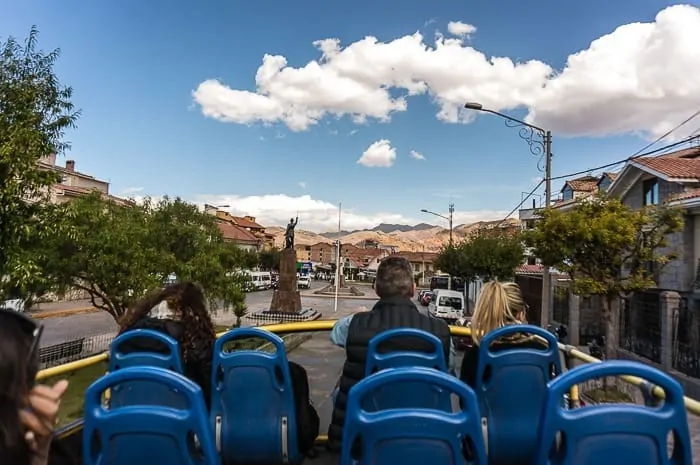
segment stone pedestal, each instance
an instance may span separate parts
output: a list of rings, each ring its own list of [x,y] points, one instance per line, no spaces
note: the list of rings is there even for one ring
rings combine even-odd
[[[292,249],[284,249],[281,254],[280,263],[278,287],[274,292],[270,308],[270,312],[291,313],[298,313],[301,309],[301,298],[297,286],[296,252]]]
[[[301,297],[297,287],[296,252],[292,249],[284,249],[281,256],[278,285],[273,295],[269,310],[260,311],[248,315],[249,319],[257,320],[257,323],[262,323],[273,324],[285,322],[299,322],[315,320],[321,317],[321,313],[310,308],[302,309],[301,302]]]

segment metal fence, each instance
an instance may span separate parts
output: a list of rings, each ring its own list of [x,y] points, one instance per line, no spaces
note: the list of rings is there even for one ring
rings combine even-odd
[[[661,363],[661,322],[660,291],[654,290],[634,293],[632,297],[620,300],[620,347],[631,352],[657,363]]]
[[[700,319],[698,313],[700,306],[700,301],[692,298],[682,298],[679,305],[678,311],[674,313],[672,331],[673,336],[672,363],[673,368],[678,371],[692,377],[700,378]]]
[[[116,336],[116,332],[86,336],[80,336],[73,338],[69,338],[62,342],[40,348],[40,368],[44,369],[81,359],[107,351],[112,341]]]

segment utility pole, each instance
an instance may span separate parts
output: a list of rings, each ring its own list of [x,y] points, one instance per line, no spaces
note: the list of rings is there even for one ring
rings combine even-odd
[[[448,212],[449,210],[449,243],[451,247],[453,244],[453,219],[454,207],[454,203],[450,202]]]
[[[552,296],[551,271],[548,266],[543,266],[542,295],[541,294],[542,303],[541,307],[540,324],[542,328],[547,329],[548,324],[552,317]],[[546,131],[543,139],[545,151],[545,203],[544,208],[549,208],[551,204],[551,173],[552,155],[551,150],[552,136],[550,131]]]

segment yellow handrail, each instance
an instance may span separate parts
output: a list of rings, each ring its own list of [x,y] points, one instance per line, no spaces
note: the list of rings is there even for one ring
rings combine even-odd
[[[318,320],[307,322],[285,323],[262,326],[258,328],[275,333],[294,333],[330,331],[337,320]],[[43,370],[38,373],[37,379],[40,380],[69,373],[108,360],[108,352]],[[580,351],[573,346],[560,344],[558,349],[569,356],[586,363],[599,363],[602,361]],[[684,397],[686,410],[692,414],[700,416],[700,402]],[[468,327],[450,326],[451,334],[455,336],[471,336],[471,331]],[[645,381],[637,377],[629,376],[620,376],[624,381],[638,387],[644,385]],[[651,390],[652,395],[658,399],[665,399],[664,390],[657,386],[653,386]],[[574,400],[578,400],[578,389],[574,387],[571,393]],[[224,333],[217,334],[218,338]]]

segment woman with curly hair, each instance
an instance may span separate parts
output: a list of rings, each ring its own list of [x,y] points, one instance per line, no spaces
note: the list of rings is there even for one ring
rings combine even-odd
[[[169,335],[179,342],[185,375],[201,387],[208,407],[210,403],[211,375],[213,349],[216,337],[214,326],[208,311],[204,294],[200,286],[193,283],[176,283],[168,286],[147,296],[135,305],[124,317],[121,323],[120,334],[133,329],[150,329]],[[136,339],[125,343],[120,347],[120,351],[125,353],[144,350],[159,352],[167,352],[167,348],[163,347],[161,343],[144,339]]]

